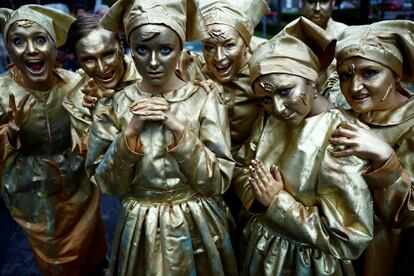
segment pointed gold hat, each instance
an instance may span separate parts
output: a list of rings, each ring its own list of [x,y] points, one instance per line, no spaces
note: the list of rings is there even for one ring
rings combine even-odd
[[[224,24],[232,27],[236,29],[242,37],[248,46],[254,33],[254,29],[263,17],[269,10],[267,3],[263,0],[207,0],[203,1],[201,7],[202,12],[206,26],[214,24]]]
[[[335,51],[336,39],[314,23],[304,17],[300,17],[289,24],[279,33],[269,41],[261,45],[253,54],[249,61],[249,66],[252,84],[259,76],[274,73],[284,73],[299,76],[312,81],[316,81],[320,72],[327,68],[333,60]]]
[[[196,0],[118,0],[101,20],[102,26],[111,31],[125,33],[129,41],[129,34],[137,27],[147,24],[160,24],[165,25],[175,31],[183,42],[187,40],[194,40],[206,38],[208,35],[205,29],[204,23]]]

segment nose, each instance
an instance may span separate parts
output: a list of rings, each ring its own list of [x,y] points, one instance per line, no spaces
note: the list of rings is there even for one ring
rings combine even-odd
[[[159,66],[159,62],[156,54],[154,50],[151,54],[150,58],[150,62],[149,64],[151,68],[155,69]]]
[[[98,71],[102,73],[105,72],[106,68],[106,63],[102,60],[101,59],[97,59],[97,65]]]
[[[215,57],[216,62],[222,62],[225,58],[224,51],[223,47],[217,47],[217,49]]]
[[[273,110],[274,108],[274,113],[278,115],[283,115],[286,111],[287,108],[286,107],[284,103],[284,100],[279,97],[275,96],[273,98],[273,106],[274,104]]]
[[[33,41],[29,40],[27,42],[26,53],[29,54],[36,54],[38,52],[36,47]]]
[[[314,5],[314,12],[320,12],[320,7],[321,9],[320,5],[320,2],[318,1],[316,1]]]
[[[353,90],[350,92],[354,93],[358,93],[361,92],[364,87],[363,83],[359,77],[355,76],[354,76],[352,80],[351,90]]]

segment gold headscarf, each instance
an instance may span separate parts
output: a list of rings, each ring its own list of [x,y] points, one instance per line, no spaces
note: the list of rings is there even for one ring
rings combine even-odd
[[[374,61],[389,68],[405,81],[414,81],[414,22],[406,20],[393,20],[389,21],[383,21],[374,23],[370,25],[352,26],[345,29],[338,39],[338,43],[336,51],[337,67],[345,60],[352,57],[360,57]]]
[[[230,26],[236,29],[248,46],[255,30],[254,29],[260,21],[261,19],[269,10],[267,3],[263,0],[209,0],[203,2],[201,9],[206,26],[214,24],[222,24]]]
[[[147,24],[160,24],[165,25],[175,31],[183,42],[187,40],[192,40],[203,39],[208,37],[202,17],[196,0],[118,0],[101,20],[102,26],[111,31],[125,33],[129,41],[129,34],[137,27]]]
[[[16,10],[13,10],[5,8],[0,8],[0,29],[2,32],[5,43],[7,46],[7,36],[10,26],[17,21],[26,20],[37,23],[47,31],[55,43],[57,48],[64,45],[67,37],[67,33],[70,26],[75,19],[75,18],[60,11],[55,9],[45,7],[38,5],[31,4],[22,6]]]
[[[321,28],[306,18],[300,17],[289,24],[279,33],[269,41],[261,45],[253,54],[249,61],[249,66],[252,84],[259,76],[274,73],[282,73],[294,75],[302,77],[312,81],[316,81],[320,72],[326,69],[334,58],[336,39]]]

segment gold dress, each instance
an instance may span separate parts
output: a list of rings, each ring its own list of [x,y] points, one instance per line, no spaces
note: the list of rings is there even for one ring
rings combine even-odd
[[[414,233],[413,229],[414,225],[414,131],[414,98],[413,94],[407,94],[409,100],[401,106],[390,110],[370,112],[360,115],[359,119],[366,124],[393,147],[395,152],[383,166],[375,171],[366,172],[365,177],[373,192],[376,213],[374,241],[363,255],[363,275],[393,275],[398,266],[397,254],[401,246],[406,247],[406,240],[399,241],[401,234],[409,240],[413,246]],[[412,260],[412,256],[401,254],[403,258]]]
[[[63,105],[70,114],[71,116],[73,145],[75,145],[87,136],[90,127],[92,123],[92,115],[89,109],[82,106],[84,94],[79,90],[72,90],[64,99]],[[116,87],[115,91],[120,91],[125,87],[133,83],[137,82],[141,78],[135,67],[133,60],[128,56],[124,56],[126,67],[124,75],[122,79]],[[81,75],[82,79],[81,81],[82,87],[89,81],[90,77],[86,75],[82,69],[80,69],[76,72]]]
[[[68,114],[62,105],[63,97],[73,89],[78,89],[79,76],[66,70],[57,69],[56,74],[58,79],[56,85],[50,90],[46,92],[33,91],[25,89],[12,79],[9,72],[0,75],[0,86],[5,90],[0,95],[0,118],[1,122],[0,133],[1,145],[0,150],[1,158],[1,191],[7,207],[15,220],[23,229],[30,243],[38,263],[44,275],[88,275],[106,255],[106,245],[105,236],[99,209],[99,191],[89,180],[84,171],[84,159],[71,151],[70,119]],[[9,104],[9,97],[6,91],[13,92],[17,103],[26,93],[30,92],[30,99],[36,100],[27,123],[19,132],[17,148],[10,145],[6,133],[8,120],[6,114]]]
[[[160,122],[146,122],[140,138],[143,148],[143,154],[137,154],[129,149],[123,132],[132,118],[132,114],[128,108],[130,104],[140,99],[151,97],[152,95],[139,90],[136,85],[127,86],[122,92],[116,93],[109,104],[101,100],[95,112],[87,158],[87,169],[104,193],[121,196],[123,200],[122,208],[113,243],[110,273],[114,275],[196,275],[233,275],[237,273],[237,269],[234,255],[227,230],[227,219],[214,197],[223,193],[228,188],[235,164],[230,155],[228,124],[225,108],[219,102],[218,96],[214,93],[207,94],[203,89],[188,82],[180,89],[168,92],[162,95],[170,104],[171,110],[181,122],[187,126],[182,139],[176,146],[171,147],[172,135]]]
[[[307,118],[299,127],[289,126],[271,116],[266,119],[266,115],[261,116],[253,130],[252,135],[238,153],[233,183],[246,209],[253,213],[251,219],[243,230],[242,275],[354,275],[353,267],[350,260],[358,258],[372,238],[373,226],[373,208],[372,197],[362,174],[367,164],[362,160],[353,156],[339,159],[332,157],[329,152],[333,150],[333,146],[329,144],[329,138],[339,123],[351,119],[340,110],[332,109],[318,115]],[[248,180],[250,174],[248,166],[253,158],[261,159],[268,169],[273,163],[278,166],[284,180],[285,187],[274,198],[267,210],[254,200],[254,195]]]

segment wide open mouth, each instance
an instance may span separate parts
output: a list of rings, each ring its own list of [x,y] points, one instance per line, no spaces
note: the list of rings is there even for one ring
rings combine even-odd
[[[34,74],[38,74],[42,73],[45,67],[45,62],[43,61],[36,61],[32,60],[34,61],[28,61],[26,62],[26,66],[29,70],[30,72]]]
[[[225,75],[229,73],[231,69],[232,65],[230,62],[229,64],[223,65],[215,65],[215,67],[217,71],[220,75]]]

